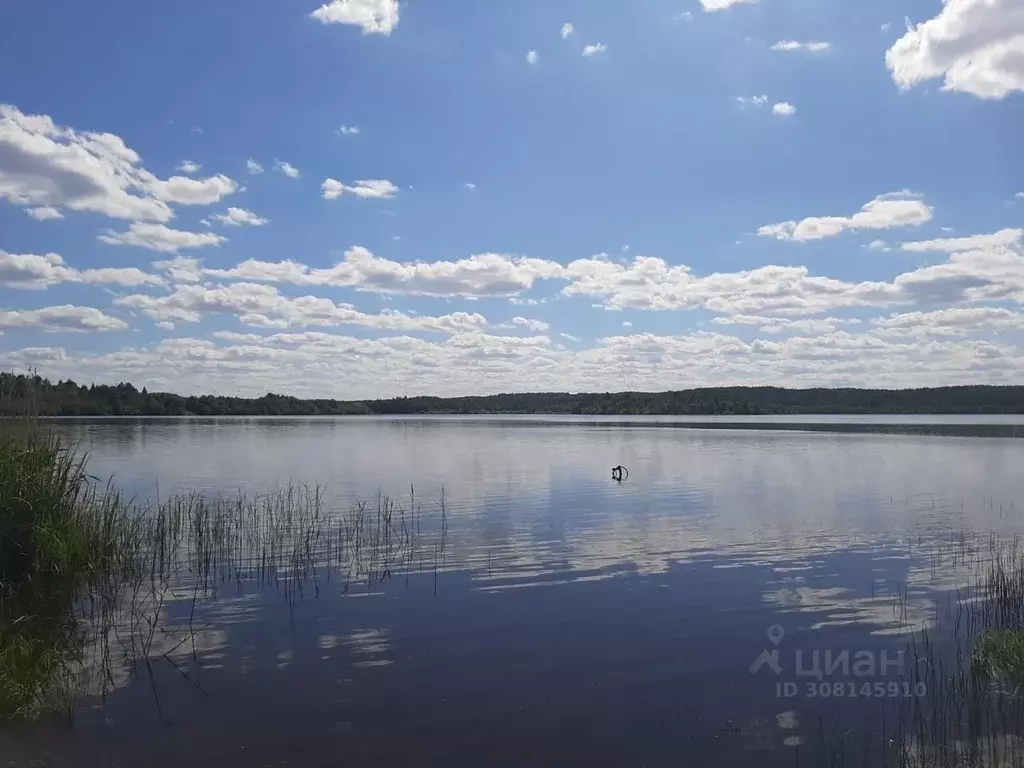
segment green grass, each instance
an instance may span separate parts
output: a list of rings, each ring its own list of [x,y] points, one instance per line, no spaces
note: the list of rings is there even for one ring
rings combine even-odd
[[[69,712],[76,693],[86,689],[104,694],[115,677],[113,667],[151,674],[153,663],[169,662],[187,678],[186,671],[158,648],[194,648],[203,627],[193,614],[225,587],[281,590],[291,607],[305,594],[317,595],[328,583],[346,593],[356,588],[432,571],[435,591],[439,569],[443,569],[447,520],[442,490],[439,524],[432,531],[411,488],[407,507],[381,494],[375,504],[359,503],[346,512],[325,510],[322,487],[301,485],[252,496],[209,498],[198,492],[179,493],[159,503],[126,504],[115,490],[88,476],[84,457],[40,429],[37,422],[0,422],[0,720],[35,717],[52,712]],[[167,624],[166,601],[190,595],[192,606],[187,627]]]
[[[0,435],[0,718],[29,716],[54,708],[54,689],[64,676],[65,660],[74,656],[80,644],[74,613],[75,606],[95,585],[118,567],[119,545],[128,531],[128,521],[118,495],[108,489],[100,490],[87,477],[83,458],[31,423],[8,422]]]
[[[972,668],[975,673],[991,680],[1003,678],[1016,690],[1024,681],[1024,632],[1013,629],[992,629],[984,632],[975,640],[972,652]]]

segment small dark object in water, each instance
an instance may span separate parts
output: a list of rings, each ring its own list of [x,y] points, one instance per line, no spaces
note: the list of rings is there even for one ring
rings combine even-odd
[[[628,479],[629,473],[628,469],[621,465],[612,468],[612,479],[618,482],[622,482],[624,479]]]

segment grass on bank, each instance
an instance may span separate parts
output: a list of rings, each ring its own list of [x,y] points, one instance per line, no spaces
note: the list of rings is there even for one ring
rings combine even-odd
[[[67,650],[76,646],[75,604],[99,581],[117,569],[121,543],[127,532],[127,519],[118,495],[108,489],[99,490],[87,477],[84,460],[30,423],[7,424],[0,436],[0,718],[27,716],[55,707],[54,694],[64,670]]]
[[[329,583],[344,594],[354,586],[432,573],[435,592],[439,569],[443,569],[447,523],[443,488],[438,516],[426,522],[413,488],[407,506],[379,494],[375,504],[359,503],[346,511],[325,509],[323,488],[298,485],[258,495],[209,498],[200,492],[179,493],[157,504],[127,504],[116,490],[87,475],[85,459],[32,421],[0,423],[0,719],[31,718],[52,711],[68,712],[77,691],[105,694],[113,684],[113,667],[152,674],[152,652],[159,647],[194,648],[203,625],[193,620],[196,606],[225,587],[280,590],[291,606],[307,592],[316,595]],[[191,596],[192,606],[188,625],[171,629],[166,622],[167,604],[183,595]],[[165,653],[158,660],[174,663]]]

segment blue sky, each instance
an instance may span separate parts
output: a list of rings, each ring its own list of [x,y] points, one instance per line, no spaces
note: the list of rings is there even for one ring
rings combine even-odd
[[[247,3],[101,4],[3,4],[0,12],[0,296],[0,365],[78,381],[119,381],[175,391],[352,397],[535,390],[658,389],[725,384],[904,386],[1022,381],[1024,156],[1024,4],[1019,0],[900,1],[714,0],[471,2],[467,0],[335,0],[324,7],[257,0]]]

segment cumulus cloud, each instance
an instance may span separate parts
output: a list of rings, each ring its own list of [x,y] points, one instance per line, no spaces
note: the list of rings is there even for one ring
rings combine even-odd
[[[799,51],[812,52],[823,52],[828,51],[831,47],[830,43],[821,41],[816,41],[802,42],[791,40],[784,40],[778,42],[771,46],[771,50],[783,52],[795,52]]]
[[[134,222],[126,232],[116,232],[110,229],[97,237],[102,241],[112,245],[130,245],[157,251],[171,253],[184,249],[218,245],[228,239],[215,233],[199,233],[173,229],[160,224],[154,224],[142,222]]]
[[[294,261],[268,262],[248,260],[229,270],[205,270],[205,275],[242,280],[350,287],[363,291],[398,294],[473,297],[514,295],[533,286],[537,280],[561,276],[564,268],[554,262],[539,259],[514,257],[500,254],[481,254],[454,261],[420,262],[402,263],[378,257],[364,247],[353,247],[346,252],[342,261],[332,267],[318,270]]]
[[[561,35],[563,39],[565,39],[572,35],[574,31],[574,25],[570,22],[566,22],[561,29]]]
[[[276,160],[274,165],[275,169],[287,176],[287,177],[295,179],[300,177],[301,173],[296,167],[287,162]]]
[[[546,332],[551,326],[547,323],[539,320],[526,318],[518,316],[512,319],[509,323],[501,324],[495,327],[499,328],[516,329],[521,329],[533,332]]]
[[[439,340],[399,334],[378,338],[361,338],[314,330],[270,333],[219,333],[217,339],[175,338],[100,354],[37,346],[0,352],[0,365],[23,365],[28,358],[38,363],[41,375],[108,380],[130,379],[138,385],[189,393],[224,391],[257,397],[269,390],[286,391],[300,396],[385,397],[408,394],[408,381],[416,381],[416,391],[446,395],[486,394],[498,391],[610,391],[624,388],[655,391],[693,386],[736,385],[909,387],[963,383],[1012,383],[1024,376],[1024,350],[1004,341],[969,338],[902,338],[881,329],[854,334],[842,329],[815,336],[745,340],[725,333],[698,332],[676,335],[637,333],[600,338],[593,345],[568,349],[544,336],[496,336],[479,331],[453,334]]]
[[[31,217],[41,221],[60,219],[64,218],[63,214],[56,208],[47,206],[29,208],[25,211]]]
[[[947,261],[899,275],[894,282],[897,287],[922,301],[953,303],[966,301],[1005,300],[1024,302],[1024,251],[1021,246],[1021,234],[1019,230],[1004,230],[995,234],[958,238],[950,238],[906,244],[908,250],[920,252],[942,252],[950,254]]]
[[[789,221],[760,227],[758,234],[784,240],[806,241],[836,236],[845,231],[877,230],[920,225],[932,219],[932,209],[920,200],[900,193],[896,195],[882,195],[864,205],[861,211],[851,216],[810,217],[799,221]]]
[[[26,115],[14,106],[0,104],[0,196],[17,205],[32,206],[99,213],[116,219],[168,221],[174,214],[165,201],[154,196],[151,187],[158,179],[142,168],[140,157],[117,136],[109,133],[82,132],[58,125],[47,115]]]
[[[779,102],[774,105],[772,110],[775,115],[784,117],[793,116],[796,112],[796,108],[791,104],[787,102]]]
[[[263,218],[258,216],[249,210],[230,206],[224,214],[216,214],[210,217],[214,220],[228,226],[262,226],[268,223],[268,219]]]
[[[53,253],[43,255],[27,254],[11,254],[0,250],[0,286],[31,290],[42,290],[63,282],[116,285],[128,287],[146,285],[163,285],[164,281],[160,276],[145,273],[136,268],[105,268],[81,270],[68,266],[60,255]]]
[[[937,16],[916,26],[908,21],[907,32],[887,51],[886,62],[896,84],[905,90],[930,79],[943,78],[943,90],[964,92],[985,99],[1001,99],[1013,92],[1024,91],[1024,7],[1019,0],[947,0]]]
[[[363,34],[378,34],[387,36],[397,27],[399,20],[399,0],[331,0],[312,13],[313,18],[325,24],[342,24],[362,27]]]
[[[671,266],[659,258],[638,256],[630,264],[620,264],[601,257],[574,261],[565,268],[565,273],[573,281],[563,289],[563,294],[602,298],[610,309],[678,310],[704,308],[718,313],[735,314],[754,314],[809,315],[839,308],[885,305],[903,300],[900,291],[891,285],[879,282],[852,283],[825,277],[812,276],[806,267],[787,267],[771,265],[748,271],[697,276],[685,265]]]
[[[201,262],[197,259],[189,257],[176,256],[171,259],[155,261],[151,264],[154,269],[167,273],[168,277],[174,282],[196,283],[201,281],[203,273]]]
[[[526,60],[528,64],[532,65],[536,65],[539,60],[539,53],[535,50],[530,50],[526,56]]]
[[[743,4],[757,4],[758,0],[700,0],[702,7],[705,12],[715,12],[724,10],[734,5]]]
[[[321,185],[322,195],[325,200],[332,200],[347,194],[366,199],[389,199],[394,197],[400,189],[389,180],[360,180],[348,185],[328,177]]]
[[[346,136],[351,136],[360,134],[360,128],[357,126],[341,125],[338,130],[339,135]]]
[[[1006,308],[988,307],[975,307],[971,308],[950,308],[928,312],[915,312],[899,314],[874,320],[873,325],[893,335],[924,336],[964,336],[980,330],[1018,330],[1024,327],[1024,313]]]
[[[156,198],[165,202],[187,205],[207,205],[215,203],[238,190],[238,184],[233,180],[222,174],[205,179],[194,179],[177,175],[166,180],[154,180],[149,183],[149,189]]]
[[[834,317],[797,319],[786,317],[770,317],[738,314],[713,318],[711,322],[717,325],[757,326],[758,330],[763,333],[776,334],[824,334],[838,331],[849,325],[859,325],[862,321],[857,318],[840,318]]]
[[[166,222],[175,215],[169,204],[208,205],[238,190],[238,185],[230,178],[221,174],[205,179],[175,176],[162,180],[142,167],[140,157],[117,136],[109,133],[82,132],[58,125],[47,115],[25,115],[14,106],[0,105],[0,196],[15,204],[29,206],[28,214],[40,219],[62,218],[61,208],[98,213],[117,219]],[[193,173],[199,170],[198,164],[187,161],[180,166]]]
[[[193,161],[185,160],[176,169],[187,175],[192,175],[198,173],[201,169],[202,165]]]
[[[599,43],[589,44],[584,47],[582,55],[585,57],[590,57],[607,51],[608,46],[602,43],[598,42]]]
[[[953,253],[983,249],[1006,248],[1019,245],[1024,235],[1024,229],[1016,228],[1007,228],[992,234],[955,238],[943,238],[925,241],[906,242],[900,246],[902,250],[914,252],[942,252]]]
[[[247,166],[247,171],[250,175],[254,175],[261,174],[265,171],[262,165],[252,159],[248,159],[246,164]]]
[[[428,332],[461,333],[480,330],[487,325],[486,319],[478,313],[458,312],[438,317],[412,315],[394,310],[385,310],[378,314],[363,313],[349,304],[337,304],[330,299],[308,295],[294,298],[282,295],[275,287],[251,283],[234,283],[229,285],[201,284],[179,284],[170,295],[156,296],[141,294],[118,297],[114,304],[140,310],[149,317],[159,322],[192,323],[200,322],[204,314],[214,313],[234,315],[245,325],[268,328],[291,328],[354,325],[381,330],[409,332]]]
[[[129,328],[127,324],[118,318],[110,316],[95,308],[70,305],[62,305],[33,310],[0,311],[0,329],[31,329],[52,332],[70,331],[77,332],[123,330]]]

